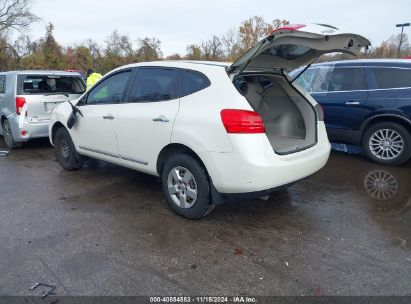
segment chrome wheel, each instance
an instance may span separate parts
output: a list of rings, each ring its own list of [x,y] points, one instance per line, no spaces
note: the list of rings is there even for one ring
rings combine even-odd
[[[185,209],[191,208],[196,202],[198,194],[198,190],[197,183],[192,173],[187,169],[181,166],[176,167],[172,168],[168,175],[167,182],[168,192],[173,202],[179,207]]]
[[[11,129],[8,121],[6,120],[3,125],[3,134],[5,142],[8,147],[12,147],[14,144],[14,142]]]
[[[368,194],[375,199],[380,200],[386,200],[390,199],[396,195],[398,191],[398,183],[396,178],[390,173],[386,171],[382,170],[376,170],[367,174],[364,180],[364,187]]]
[[[69,144],[67,143],[65,139],[61,139],[60,144],[60,151],[63,158],[68,159],[70,156],[70,152],[71,152]]]
[[[380,159],[387,160],[391,160],[398,157],[403,152],[404,148],[404,140],[400,134],[396,131],[391,129],[380,129],[373,133],[370,138],[369,143],[369,147],[372,154],[376,157]]]

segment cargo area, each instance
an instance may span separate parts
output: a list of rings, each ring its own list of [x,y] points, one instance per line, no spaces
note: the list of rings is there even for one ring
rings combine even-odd
[[[236,79],[234,84],[243,96],[247,99],[251,106],[261,117],[264,123],[267,136],[274,151],[278,154],[287,154],[299,151],[316,144],[316,116],[315,111],[311,104],[294,89],[283,76],[277,75],[260,75],[254,74],[240,77]]]

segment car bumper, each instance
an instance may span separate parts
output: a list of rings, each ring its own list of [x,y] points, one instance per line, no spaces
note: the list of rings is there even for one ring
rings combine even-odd
[[[37,120],[29,120],[26,116],[18,115],[14,114],[8,118],[13,136],[14,141],[19,142],[25,142],[30,139],[35,138],[48,137],[48,131],[49,119]]]
[[[241,134],[232,135],[231,140],[235,148],[233,153],[204,152],[200,156],[207,168],[215,189],[222,194],[248,194],[255,192],[268,193],[274,189],[294,182],[313,174],[322,168],[326,163],[329,157],[331,147],[325,129],[324,124],[321,122],[318,127],[318,141],[316,145],[308,149],[288,155],[279,155],[275,154],[265,134],[249,134],[245,135]]]

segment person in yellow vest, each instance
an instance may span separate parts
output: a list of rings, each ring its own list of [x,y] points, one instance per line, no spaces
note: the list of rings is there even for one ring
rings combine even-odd
[[[98,73],[94,72],[94,70],[90,69],[88,69],[87,72],[87,82],[86,80],[87,90],[88,90],[96,83],[102,78],[102,75]]]

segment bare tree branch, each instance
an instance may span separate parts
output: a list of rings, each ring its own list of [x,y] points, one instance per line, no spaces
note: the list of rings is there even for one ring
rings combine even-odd
[[[0,6],[0,33],[4,33],[10,30],[16,30],[22,32],[26,30],[29,27],[27,26],[40,19],[32,13],[30,9],[33,0],[3,0],[0,2],[4,3]]]

